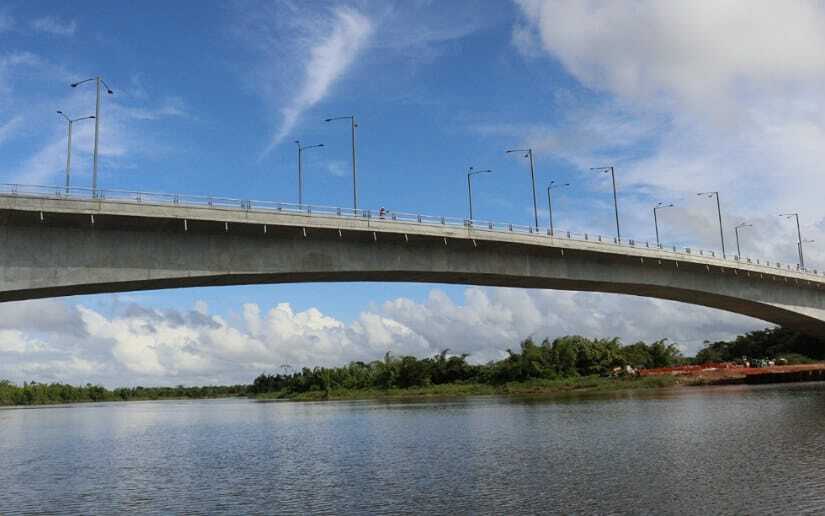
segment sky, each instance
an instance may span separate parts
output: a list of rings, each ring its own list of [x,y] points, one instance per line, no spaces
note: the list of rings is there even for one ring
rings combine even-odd
[[[434,2],[429,0],[324,2],[274,1],[85,3],[5,1],[0,10],[0,183],[55,185],[65,182],[66,124],[56,109],[76,118],[94,114],[94,84],[68,84],[100,74],[115,93],[103,96],[100,123],[99,188],[212,195],[259,200],[297,202],[296,140],[325,146],[304,152],[304,201],[309,204],[349,207],[352,199],[349,125],[344,121],[325,123],[324,118],[355,114],[358,122],[358,186],[360,207],[467,217],[466,173],[469,166],[494,172],[473,178],[474,218],[528,225],[533,217],[529,163],[506,148],[534,148],[540,224],[547,226],[546,186],[552,181],[570,186],[553,190],[555,228],[611,236],[615,228],[610,178],[589,168],[615,165],[623,237],[654,241],[652,207],[661,202],[675,206],[658,212],[663,243],[707,249],[720,249],[715,201],[696,193],[718,190],[728,251],[734,247],[734,226],[743,223],[741,253],[746,257],[797,263],[796,224],[777,214],[799,212],[807,267],[823,268],[825,155],[825,5],[818,1],[619,1],[503,0]],[[690,355],[710,342],[769,325],[743,316],[667,301],[608,294],[434,285],[362,283],[216,287],[74,297],[0,304],[0,379],[100,383],[107,386],[246,383],[262,372],[381,358],[386,352],[427,356],[446,348],[478,362],[501,358],[522,339],[564,336],[619,337],[625,342],[669,338]],[[90,187],[94,121],[74,125],[71,184]]]

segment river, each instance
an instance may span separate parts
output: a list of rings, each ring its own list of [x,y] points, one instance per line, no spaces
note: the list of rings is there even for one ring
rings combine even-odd
[[[825,512],[825,383],[691,388],[544,399],[473,398],[447,401],[294,403],[239,400],[132,402],[0,410],[0,514],[35,513],[109,514],[132,513],[516,514],[555,513],[739,514]]]

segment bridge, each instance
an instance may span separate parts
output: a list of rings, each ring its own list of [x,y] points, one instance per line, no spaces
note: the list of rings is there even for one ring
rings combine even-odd
[[[734,257],[695,249],[657,246],[644,242],[557,231],[552,235],[532,227],[401,213],[378,214],[373,211],[218,198],[134,192],[0,185],[0,302],[85,294],[203,286],[314,282],[424,282],[617,293],[679,301],[745,315],[825,338],[825,274],[775,262]]]

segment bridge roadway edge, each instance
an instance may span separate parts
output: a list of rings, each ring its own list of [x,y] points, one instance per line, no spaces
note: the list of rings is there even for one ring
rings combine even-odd
[[[686,302],[735,312],[825,337],[825,281],[792,271],[765,268],[708,257],[675,255],[654,249],[552,238],[545,235],[513,234],[450,226],[409,224],[395,221],[184,206],[144,205],[117,202],[0,196],[0,301],[107,292],[218,285],[328,281],[406,281],[620,293]]]

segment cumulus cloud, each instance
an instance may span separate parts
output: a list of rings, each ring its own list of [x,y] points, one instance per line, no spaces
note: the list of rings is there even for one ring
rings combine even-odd
[[[199,300],[192,310],[162,310],[131,304],[116,308],[108,315],[83,305],[72,305],[59,300],[0,304],[0,318],[12,330],[0,325],[0,378],[83,383],[90,381],[110,385],[247,383],[262,371],[279,371],[285,364],[292,367],[335,366],[354,361],[379,360],[387,351],[395,355],[430,356],[448,347],[453,353],[469,353],[471,361],[484,362],[504,357],[506,348],[514,348],[526,337],[544,338],[576,333],[592,337],[619,336],[627,342],[670,337],[692,353],[701,346],[700,339],[722,339],[766,325],[753,319],[678,303],[615,295],[468,287],[462,303],[457,303],[437,288],[421,303],[404,298],[391,299],[375,309],[365,311],[349,324],[311,308],[297,313],[287,302],[265,309],[251,302],[240,307],[240,316],[229,321],[221,315],[209,313],[208,305]]]

